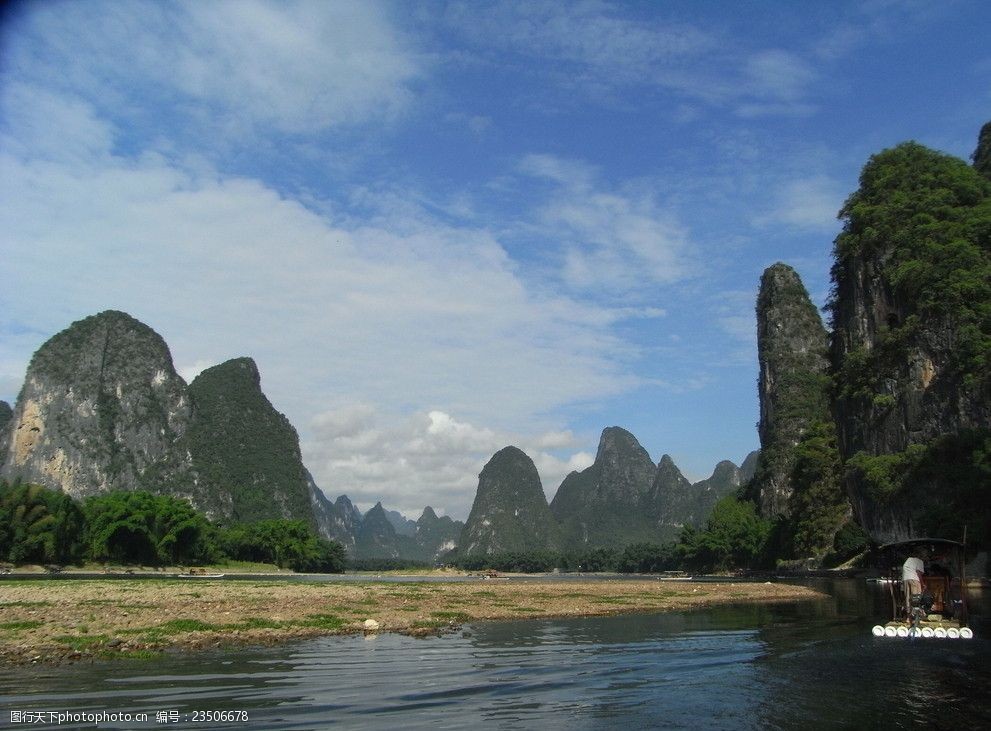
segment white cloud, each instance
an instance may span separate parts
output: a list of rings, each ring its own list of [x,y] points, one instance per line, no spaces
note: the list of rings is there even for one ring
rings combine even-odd
[[[190,383],[194,379],[204,370],[217,364],[218,363],[200,359],[189,365],[177,365],[176,370],[186,383]]]
[[[815,74],[810,66],[794,54],[780,49],[773,49],[755,53],[747,60],[746,75],[750,82],[752,92],[756,95],[778,100],[795,100],[801,98],[807,88],[815,78]]]
[[[754,217],[751,223],[761,227],[782,224],[802,229],[815,229],[827,231],[838,229],[837,214],[843,203],[844,197],[841,185],[836,181],[824,175],[818,175],[786,181],[778,185],[773,194],[769,209]]]
[[[673,213],[663,208],[649,189],[613,190],[599,184],[592,169],[583,163],[545,155],[529,155],[521,161],[520,172],[554,183],[548,199],[538,208],[538,225],[550,236],[563,242],[561,277],[574,290],[628,294],[681,280],[692,274],[691,249],[688,232]],[[651,314],[658,316],[662,310],[654,310]]]
[[[312,437],[303,443],[304,457],[320,486],[330,495],[346,494],[364,511],[380,500],[387,506],[415,519],[427,504],[463,520],[467,515],[475,495],[480,471],[495,452],[510,444],[520,447],[533,458],[549,501],[557,487],[570,470],[587,468],[594,458],[586,452],[574,452],[563,457],[550,452],[574,448],[575,440],[571,432],[549,432],[528,437],[517,433],[476,426],[442,411],[418,412],[402,419],[379,412],[365,404],[348,404],[315,416],[312,425]]]
[[[571,95],[577,88],[587,97],[614,102],[631,88],[665,90],[692,102],[733,107],[740,116],[801,115],[812,113],[816,108],[804,99],[818,77],[812,68],[798,53],[775,48],[752,50],[745,41],[727,35],[713,24],[702,27],[703,21],[687,22],[655,12],[650,18],[632,16],[624,5],[593,1],[564,5],[552,2],[502,3],[490,4],[460,3],[449,6],[445,21],[478,49],[497,49],[541,62],[527,66],[529,73],[545,76],[551,83],[542,85],[542,95],[555,86]],[[697,118],[700,109],[682,103],[674,108],[674,116],[686,122]]]
[[[622,363],[628,348],[609,331],[618,318],[662,314],[655,308],[604,309],[530,289],[496,238],[484,229],[442,224],[408,196],[406,203],[357,221],[317,213],[254,178],[225,176],[199,161],[188,166],[149,152],[138,158],[117,156],[105,142],[116,133],[85,103],[23,93],[24,104],[37,100],[41,109],[73,109],[70,152],[13,146],[6,136],[0,142],[0,225],[7,285],[0,293],[0,306],[11,322],[44,323],[52,332],[81,317],[109,308],[125,310],[161,332],[187,379],[207,365],[245,354],[256,358],[267,395],[304,433],[316,478],[329,491],[347,491],[359,500],[396,497],[395,508],[435,502],[439,508],[470,503],[478,470],[492,452],[513,441],[508,425],[557,426],[545,416],[562,405],[621,392],[637,384]],[[536,455],[564,444],[560,435],[535,435]],[[541,456],[546,469],[567,468],[567,458]],[[31,353],[25,345],[11,360],[24,364]],[[24,119],[36,118],[40,110],[24,110]]]
[[[411,100],[410,84],[421,74],[420,61],[406,46],[379,3],[279,3],[257,0],[163,3],[132,0],[128,2],[92,3],[55,2],[34,4],[7,32],[19,34],[23,43],[8,44],[12,50],[4,60],[8,71],[24,78],[73,89],[106,108],[133,114],[150,114],[162,103],[189,119],[208,120],[223,127],[227,134],[244,125],[260,125],[290,132],[315,131],[341,124],[388,117],[402,110]]]

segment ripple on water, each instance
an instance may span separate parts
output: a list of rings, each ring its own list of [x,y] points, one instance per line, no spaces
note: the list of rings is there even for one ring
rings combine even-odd
[[[234,709],[248,711],[251,729],[505,728],[588,729],[613,728],[756,728],[991,727],[991,647],[985,638],[955,643],[877,641],[868,634],[873,619],[847,599],[844,604],[826,602],[797,606],[720,608],[698,613],[489,623],[473,626],[471,635],[421,639],[392,635],[320,638],[274,647],[237,649],[130,662],[98,663],[50,669],[20,668],[0,670],[4,714],[0,726],[7,727],[9,709],[150,712]],[[220,728],[186,721],[181,729]]]

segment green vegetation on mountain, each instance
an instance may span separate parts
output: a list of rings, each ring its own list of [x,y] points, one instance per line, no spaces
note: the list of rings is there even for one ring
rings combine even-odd
[[[971,540],[986,546],[991,540],[991,484],[987,464],[991,434],[991,180],[987,179],[990,127],[984,125],[972,168],[963,161],[910,141],[873,156],[862,171],[859,189],[848,199],[841,213],[845,227],[835,243],[834,294],[829,304],[833,325],[837,425],[847,487],[867,528],[885,540],[920,533],[958,539],[967,523]]]
[[[837,292],[829,306],[834,316],[834,328],[842,328],[842,306],[836,300],[848,274],[843,266],[856,257],[872,262],[881,287],[890,293],[892,307],[877,348],[849,351],[839,365],[840,386],[846,395],[870,398],[887,395],[878,386],[885,378],[895,377],[910,348],[922,346],[937,330],[952,338],[941,377],[954,379],[970,391],[987,387],[991,371],[991,183],[963,161],[910,142],[874,155],[862,171],[859,188],[847,201],[840,213],[846,223],[835,244],[836,263],[833,274]]]
[[[313,525],[313,512],[310,502],[307,474],[301,460],[297,433],[287,419],[273,407],[260,388],[260,377],[254,362],[249,358],[237,358],[203,371],[188,387],[194,405],[194,417],[188,433],[188,442],[194,468],[216,501],[212,508],[217,515],[228,515],[236,522],[250,522],[277,517],[304,520]]]
[[[975,170],[986,178],[991,179],[991,121],[984,124],[979,134],[978,144],[972,156],[973,164]]]
[[[109,310],[76,322],[46,341],[33,355],[9,428],[17,439],[0,439],[5,449],[0,476],[44,485],[80,497],[115,489],[154,489],[161,492],[176,492],[191,481],[190,467],[184,453],[173,448],[183,434],[190,415],[182,381],[175,372],[167,346],[156,332],[123,312]]]
[[[810,424],[795,449],[791,479],[794,491],[791,501],[791,515],[788,524],[787,540],[790,544],[786,557],[793,558],[823,557],[831,552],[838,529],[849,519],[851,511],[850,503],[842,487],[842,468],[833,422],[816,421]]]
[[[777,263],[766,269],[762,276],[756,307],[758,344],[760,420],[758,427],[761,447],[754,476],[746,494],[758,504],[761,515],[766,518],[783,517],[787,522],[792,511],[792,500],[796,486],[791,478],[797,456],[796,445],[813,423],[830,421],[828,340],[826,330],[797,272],[783,263]],[[837,481],[836,492],[841,494]]]
[[[549,551],[557,549],[560,543],[559,530],[547,503],[536,468],[530,458],[517,447],[507,447],[494,454],[480,474],[477,491],[469,517],[461,533],[458,550],[460,558],[516,552]]]
[[[550,510],[561,527],[562,541],[568,548],[603,547],[619,548],[634,540],[646,540],[654,534],[654,511],[645,510],[656,469],[650,456],[631,433],[619,427],[607,427],[601,434],[595,462],[583,471],[569,474],[559,488],[550,505]]]

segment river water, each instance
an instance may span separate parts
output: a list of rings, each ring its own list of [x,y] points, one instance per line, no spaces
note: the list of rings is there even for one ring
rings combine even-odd
[[[58,725],[49,712],[105,714],[97,728],[258,729],[449,729],[482,728],[517,729],[788,729],[991,728],[991,622],[978,602],[971,623],[977,635],[973,640],[875,639],[870,626],[886,618],[887,597],[860,579],[814,583],[831,594],[827,600],[801,604],[727,607],[687,613],[481,623],[444,637],[417,639],[392,635],[320,638],[273,647],[203,652],[155,659],[78,664],[54,668],[28,667],[0,669],[0,728],[95,728],[86,718]],[[236,711],[234,722],[196,718],[202,711]],[[108,719],[112,713],[132,715],[131,722]]]

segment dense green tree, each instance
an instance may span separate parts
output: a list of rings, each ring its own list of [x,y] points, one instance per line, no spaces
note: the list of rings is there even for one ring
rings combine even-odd
[[[307,524],[300,520],[272,519],[246,524],[237,524],[221,532],[221,545],[225,554],[233,559],[269,563],[298,571],[332,573],[344,572],[346,559],[343,547],[335,541],[327,541],[316,536]]]
[[[735,496],[728,496],[717,502],[704,530],[695,530],[689,526],[682,531],[677,549],[688,567],[698,570],[725,570],[733,568],[750,568],[762,554],[772,528],[771,521],[760,518],[753,502],[740,500]]]
[[[597,572],[607,572],[616,570],[620,552],[616,548],[598,547],[575,552],[566,552],[559,557],[558,568],[564,571]]]
[[[791,534],[792,551],[795,558],[821,557],[831,550],[836,532],[849,515],[850,506],[842,484],[842,471],[834,425],[826,422],[816,422],[810,426],[795,448],[795,460],[791,477],[794,492],[791,498]]]
[[[188,502],[174,497],[141,491],[129,492],[115,492],[88,498],[83,505],[86,522],[86,543],[90,558],[97,561],[146,564],[211,562],[219,557],[215,542],[215,530],[206,518],[195,511]]]
[[[902,310],[900,319],[891,321],[881,348],[847,354],[840,366],[840,383],[847,393],[859,390],[869,395],[877,391],[875,384],[889,375],[902,360],[906,346],[935,321],[944,322],[953,337],[952,356],[947,365],[968,386],[986,385],[991,372],[991,183],[963,161],[909,141],[872,157],[862,172],[860,187],[846,202],[840,213],[846,224],[835,242],[834,283],[845,277],[844,264],[852,257],[883,258],[882,280]],[[834,315],[834,331],[838,304],[834,298],[828,306]]]
[[[82,536],[83,516],[75,502],[66,494],[16,480],[12,483],[0,482],[0,559],[16,563],[53,563],[60,564],[76,562],[82,557]]]
[[[656,573],[677,568],[681,558],[676,549],[676,543],[661,544],[650,542],[641,542],[627,545],[622,552],[617,561],[617,570],[623,573]]]

